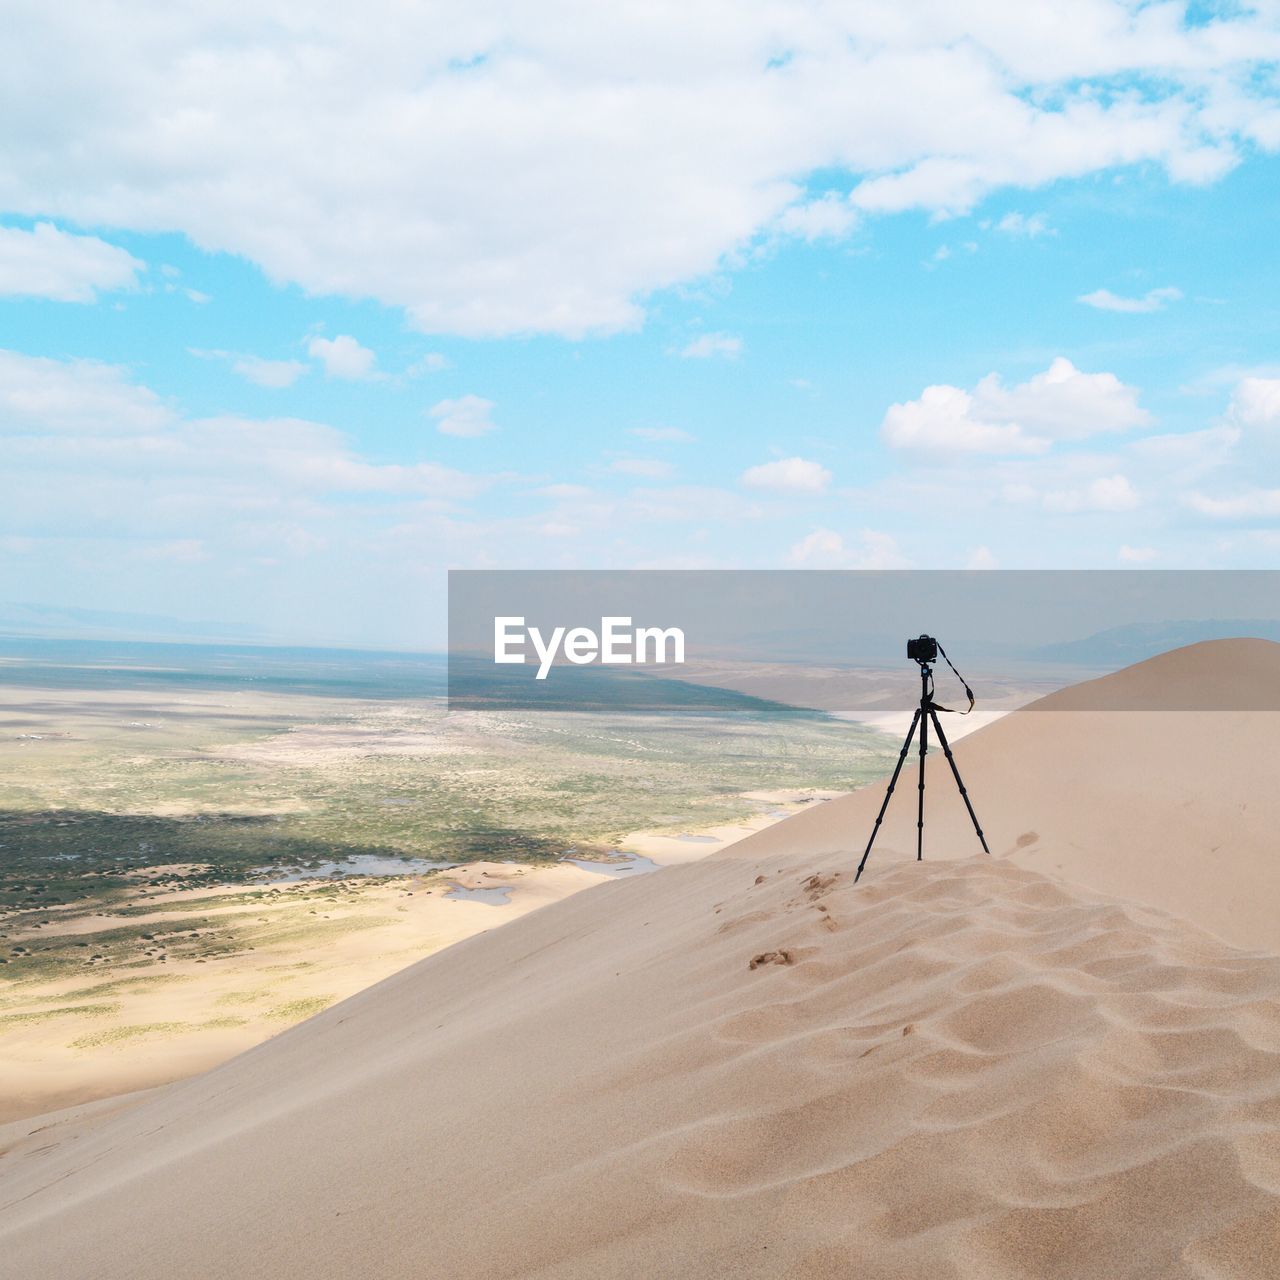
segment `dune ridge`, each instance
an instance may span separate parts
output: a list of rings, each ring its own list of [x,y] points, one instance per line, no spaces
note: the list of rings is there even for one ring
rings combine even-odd
[[[1169,777],[1125,770],[1140,743],[1171,768],[1189,755],[1163,742],[1180,712],[1020,711],[959,744],[962,769],[984,779],[984,816],[997,857],[963,856],[977,842],[939,803],[931,812],[929,862],[904,861],[915,812],[908,802],[860,884],[852,880],[876,786],[803,814],[701,861],[592,889],[438,953],[210,1072],[141,1098],[0,1129],[0,1258],[29,1280],[168,1280],[211,1276],[584,1280],[645,1277],[919,1280],[1264,1280],[1280,1248],[1280,959],[1273,948],[1240,949],[1179,917],[1201,917],[1248,936],[1280,912],[1265,862],[1274,846],[1269,756],[1230,751],[1251,712],[1200,712],[1191,765]],[[1184,671],[1238,669],[1241,650],[1200,647],[1178,659]],[[1213,877],[1203,875],[1203,809],[1228,826]],[[1108,892],[1114,866],[1140,870],[1139,895]],[[1246,649],[1249,663],[1280,672],[1280,646]],[[1059,773],[1040,783],[1026,759],[1031,749]]]

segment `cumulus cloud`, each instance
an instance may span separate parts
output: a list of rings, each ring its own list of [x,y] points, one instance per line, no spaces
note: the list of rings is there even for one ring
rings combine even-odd
[[[374,352],[349,335],[340,335],[332,339],[314,337],[308,342],[307,351],[312,358],[321,362],[327,376],[347,380],[362,380],[373,376],[376,357]]]
[[[1242,379],[1235,387],[1227,414],[1228,420],[1248,428],[1280,426],[1280,379],[1251,376]]]
[[[1038,213],[1028,216],[1016,211],[1012,211],[1002,216],[994,225],[996,230],[1009,235],[1030,238],[1036,238],[1042,235],[1049,234],[1051,230],[1044,214]]]
[[[94,236],[68,233],[47,222],[40,222],[30,230],[0,226],[0,296],[38,297],[56,301],[87,303],[95,301],[99,292],[136,287],[137,273],[145,269],[145,264],[125,251]]]
[[[707,359],[715,357],[734,359],[741,353],[743,343],[740,338],[721,333],[710,333],[702,335],[688,343],[680,352],[681,357],[688,359]]]
[[[1091,511],[1104,512],[1125,512],[1135,509],[1139,504],[1139,496],[1128,478],[1123,473],[1097,478],[1082,488],[1053,491],[1044,494],[1042,501],[1045,509],[1052,512],[1074,513]]]
[[[881,424],[882,439],[894,448],[922,454],[934,453],[943,457],[970,454],[1036,454],[1045,452],[1057,440],[1080,440],[1096,433],[1122,431],[1149,423],[1149,414],[1139,406],[1137,390],[1121,382],[1113,373],[1083,373],[1068,360],[1058,356],[1045,371],[1020,384],[1007,387],[995,372],[981,379],[972,392],[946,384],[927,387],[917,400],[891,405]]]
[[[271,389],[283,389],[293,385],[307,370],[307,366],[300,361],[267,359],[253,355],[214,349],[188,348],[191,354],[203,359],[222,360],[228,363],[235,374],[256,385]]]
[[[1214,522],[1246,524],[1280,517],[1280,490],[1257,485],[1258,478],[1274,472],[1277,431],[1280,427],[1280,379],[1250,373],[1236,381],[1225,414],[1213,425],[1198,431],[1149,438],[1139,443],[1139,456],[1165,464],[1181,492],[1183,508]]]
[[[427,411],[429,417],[436,420],[438,431],[443,434],[461,437],[479,437],[496,430],[496,424],[492,421],[491,412],[495,406],[493,401],[471,394],[456,398],[444,399],[438,402]]]
[[[0,350],[0,434],[35,429],[53,432],[96,434],[140,433],[163,427],[174,418],[173,411],[150,389],[133,384],[126,368],[91,360],[59,360]]]
[[[1078,301],[1096,309],[1124,313],[1152,313],[1163,309],[1170,302],[1178,300],[1184,295],[1177,287],[1169,286],[1151,289],[1137,298],[1118,295],[1106,289],[1099,289],[1079,297]]]
[[[857,224],[860,216],[847,197],[836,193],[828,193],[818,198],[786,207],[775,223],[777,231],[812,242],[845,237]]]
[[[792,457],[748,468],[741,477],[741,483],[747,488],[784,494],[819,494],[825,492],[832,479],[831,472],[816,462],[796,457]]]
[[[443,353],[431,352],[425,354],[413,362],[406,371],[408,376],[415,377],[443,371],[452,367],[452,362]]]
[[[1192,510],[1211,519],[1225,521],[1249,521],[1259,519],[1274,519],[1280,517],[1280,489],[1250,487],[1227,497],[1218,497],[1197,492],[1188,495],[1187,503]]]
[[[1143,546],[1132,546],[1124,543],[1118,548],[1117,557],[1121,563],[1130,564],[1141,564],[1148,563],[1157,558],[1158,552],[1154,548]]]
[[[301,362],[289,360],[271,360],[249,355],[233,358],[231,368],[236,374],[257,385],[273,389],[282,389],[291,386],[307,369]]]
[[[85,0],[29,8],[0,98],[9,127],[0,143],[0,205],[22,214],[186,235],[206,250],[231,252],[312,293],[371,298],[405,309],[419,329],[473,335],[528,332],[581,333],[636,326],[651,292],[705,275],[763,235],[844,235],[857,215],[919,207],[935,213],[967,209],[995,188],[1027,188],[1138,164],[1160,164],[1176,182],[1211,182],[1249,149],[1280,147],[1280,114],[1266,66],[1280,56],[1280,33],[1270,9],[1228,11],[1205,23],[1184,22],[1180,7],[1097,0],[1065,8],[1058,2],[824,5],[788,0],[765,6],[607,6],[571,0],[496,9],[461,0],[412,7],[390,0],[281,16],[228,0],[130,14],[129,21],[107,21]]]
[[[881,436],[891,447],[923,453],[936,451],[940,454],[993,453],[1039,453],[1048,447],[1047,442],[1028,436],[1018,424],[985,421],[976,409],[973,395],[960,388],[943,384],[926,387],[917,400],[892,405],[886,413],[881,426]]]
[[[261,549],[294,551],[319,546],[333,517],[332,500],[346,494],[377,498],[359,511],[443,509],[481,493],[493,480],[431,463],[385,464],[363,458],[342,433],[325,424],[296,418],[183,417],[146,388],[130,382],[126,369],[89,362],[43,360],[0,351],[0,512],[20,527],[37,531],[54,530],[59,538],[82,536],[113,547],[113,539],[142,540],[155,558],[195,563],[215,544],[241,568]]]
[[[902,569],[911,567],[911,562],[901,551],[895,538],[888,533],[872,530],[863,530],[856,545],[848,546],[840,533],[827,529],[819,529],[814,531],[791,547],[788,558],[795,567],[812,569],[831,568],[874,570]]]

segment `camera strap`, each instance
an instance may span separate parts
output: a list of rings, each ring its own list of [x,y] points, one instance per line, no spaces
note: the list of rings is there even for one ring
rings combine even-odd
[[[949,658],[940,642],[936,646],[949,667],[963,686],[968,700],[968,706],[966,710],[959,712],[952,708],[948,708],[934,703],[934,710],[963,715],[969,714],[974,708],[976,700],[971,688]]]

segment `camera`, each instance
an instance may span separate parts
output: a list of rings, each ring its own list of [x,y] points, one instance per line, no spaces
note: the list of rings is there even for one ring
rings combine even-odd
[[[937,639],[923,634],[907,641],[907,658],[923,664],[936,661],[938,650]]]

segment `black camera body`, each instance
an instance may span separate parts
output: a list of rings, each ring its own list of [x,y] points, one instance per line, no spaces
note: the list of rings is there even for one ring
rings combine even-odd
[[[938,654],[938,645],[936,639],[930,636],[923,634],[918,637],[907,641],[907,658],[922,664],[935,662]]]

